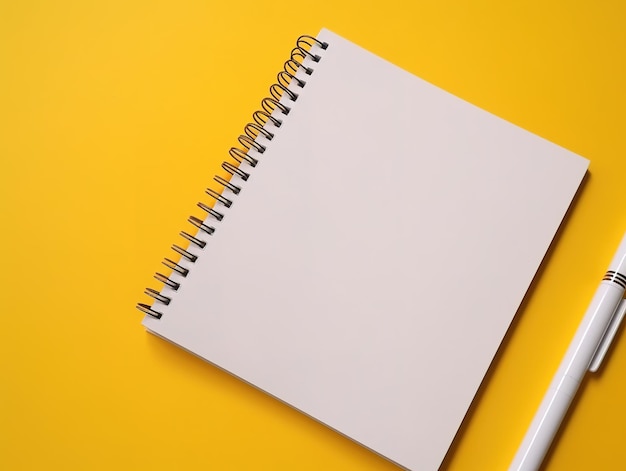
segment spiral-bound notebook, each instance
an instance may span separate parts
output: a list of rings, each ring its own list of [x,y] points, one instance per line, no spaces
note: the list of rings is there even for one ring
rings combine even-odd
[[[165,260],[172,274],[156,276],[165,283],[160,291],[147,291],[156,301],[138,306],[147,314],[143,323],[148,330],[190,351],[400,465],[413,471],[438,469],[523,298],[587,170],[589,161],[480,109],[404,71],[325,29],[315,38],[301,37],[270,93],[223,167],[233,178],[215,177],[222,190],[208,192],[204,218],[191,217],[198,233],[185,234],[189,247],[175,247],[181,261]]]

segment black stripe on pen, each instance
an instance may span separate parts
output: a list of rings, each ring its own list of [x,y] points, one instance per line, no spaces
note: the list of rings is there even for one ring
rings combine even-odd
[[[623,288],[626,289],[626,277],[625,277],[619,273],[613,272],[614,271],[610,271],[605,274],[605,275],[603,279],[605,281],[613,282],[617,284]]]
[[[608,275],[607,275],[602,279],[605,281],[613,282],[626,289],[626,282],[623,281],[618,278]]]
[[[608,270],[605,276],[610,276],[615,279],[618,279],[623,282],[626,283],[626,276],[618,272],[612,271],[610,270],[609,272]]]
[[[607,274],[613,275],[616,277],[620,278],[621,280],[626,282],[626,275],[625,275],[621,273],[610,270],[606,272],[608,273]]]

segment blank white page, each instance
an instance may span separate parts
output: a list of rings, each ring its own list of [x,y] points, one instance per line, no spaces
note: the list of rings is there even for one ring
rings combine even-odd
[[[408,469],[437,470],[586,172],[589,161],[486,112],[406,72],[324,29],[317,38],[328,43],[328,49],[312,48],[322,59],[317,63],[305,61],[314,69],[303,88],[289,85],[299,96],[295,104],[283,99],[292,109],[280,127],[265,126],[275,134],[274,140],[257,139],[268,148],[255,168],[241,166],[252,174],[247,182],[232,180],[243,187],[240,195],[224,192],[234,203],[208,240],[196,263],[180,262],[191,270],[187,278],[172,276],[181,286],[177,293],[165,287],[162,293],[173,298],[169,306],[154,306],[164,314],[159,320],[146,316],[144,326],[155,333],[206,359]]]

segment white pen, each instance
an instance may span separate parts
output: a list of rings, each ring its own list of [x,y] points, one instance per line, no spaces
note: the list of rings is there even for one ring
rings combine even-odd
[[[595,372],[599,367],[626,311],[626,303],[623,298],[626,287],[626,235],[625,235],[575,335],[525,436],[508,471],[536,471],[541,464],[576,392],[587,371]]]

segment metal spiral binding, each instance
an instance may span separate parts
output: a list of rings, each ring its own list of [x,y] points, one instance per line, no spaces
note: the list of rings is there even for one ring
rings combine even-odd
[[[234,147],[228,151],[232,161],[223,161],[222,168],[231,175],[230,181],[217,175],[213,179],[224,188],[221,193],[210,188],[206,188],[206,193],[214,200],[215,204],[229,209],[234,201],[232,197],[238,195],[242,188],[239,183],[247,181],[251,174],[250,170],[258,164],[260,156],[265,152],[267,145],[258,140],[271,141],[283,122],[283,116],[287,116],[291,110],[291,106],[286,105],[284,101],[296,102],[300,95],[287,87],[292,83],[299,88],[306,87],[306,80],[302,80],[302,75],[309,76],[314,72],[313,64],[320,61],[321,56],[311,53],[310,49],[316,44],[322,50],[328,49],[328,43],[322,42],[311,36],[305,35],[297,39],[295,48],[291,50],[290,58],[284,63],[283,70],[278,73],[276,82],[269,87],[270,95],[261,101],[261,108],[253,113],[251,122],[244,127],[244,134],[240,135],[238,140],[242,148]],[[163,264],[173,272],[169,277],[158,272],[153,276],[164,285],[161,292],[147,287],[144,293],[163,305],[169,305],[172,300],[171,294],[179,289],[181,285],[180,279],[188,275],[189,269],[184,266],[196,262],[200,254],[189,251],[194,249],[203,250],[208,242],[199,237],[200,233],[211,235],[217,230],[206,221],[191,215],[188,221],[198,229],[196,236],[184,231],[179,234],[190,243],[187,250],[175,244],[171,248],[180,255],[180,263],[165,257]],[[224,213],[200,201],[197,206],[207,213],[207,217],[219,222],[224,218]],[[162,313],[147,304],[138,303],[137,308],[144,313],[157,319],[162,318]],[[227,197],[223,194],[227,189],[232,196]],[[304,73],[299,77],[295,76],[301,69]],[[303,64],[309,58],[308,65]]]

